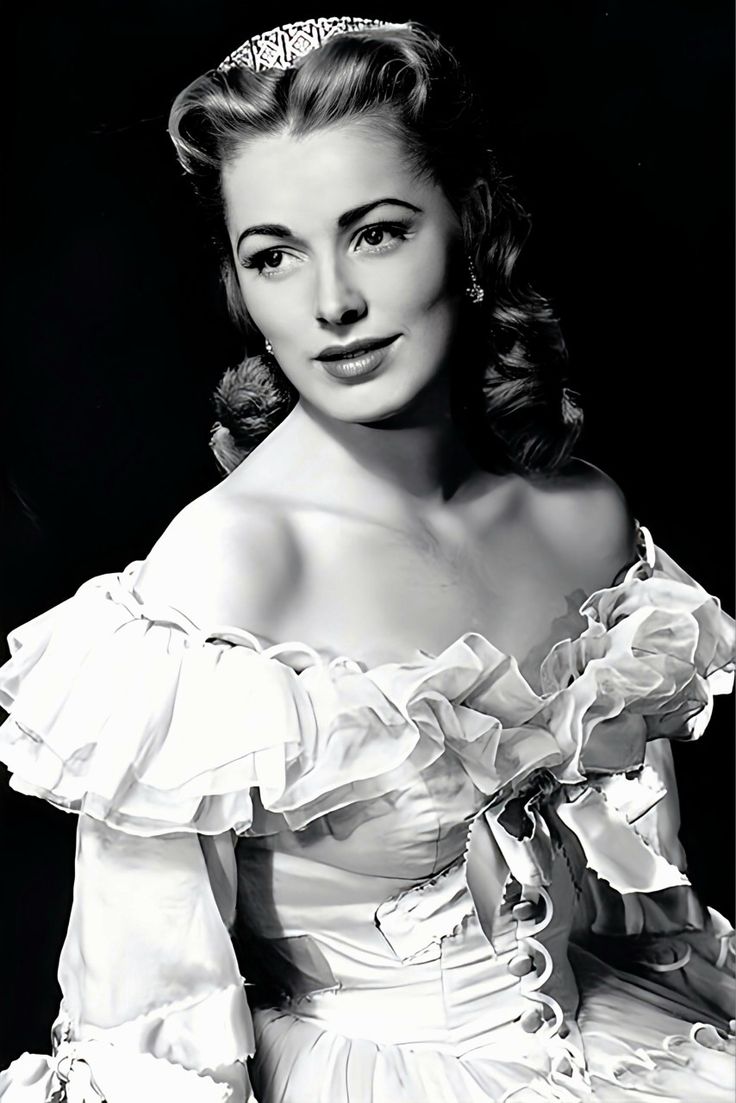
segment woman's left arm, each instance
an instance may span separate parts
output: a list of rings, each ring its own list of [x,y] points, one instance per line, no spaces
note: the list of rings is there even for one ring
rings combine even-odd
[[[573,784],[558,811],[581,843],[582,894],[578,908],[576,937],[629,972],[664,983],[716,1011],[727,1021],[734,1017],[734,931],[728,920],[702,902],[686,876],[686,858],[679,838],[680,814],[670,740],[699,739],[709,722],[715,695],[733,688],[735,625],[716,600],[653,541],[649,532],[634,519],[619,487],[595,467],[577,464],[575,478],[566,480],[551,502],[559,549],[573,564],[589,597],[580,609],[589,625],[579,638],[556,645],[543,664],[542,678],[551,694],[548,720],[563,738],[576,731],[581,742],[578,764],[586,780],[577,792]]]

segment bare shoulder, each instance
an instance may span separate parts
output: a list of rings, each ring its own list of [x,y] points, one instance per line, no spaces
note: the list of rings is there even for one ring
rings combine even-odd
[[[636,522],[625,494],[613,478],[596,466],[580,458],[573,458],[558,472],[544,478],[530,480],[528,498],[535,531],[560,561],[569,565],[584,588],[589,591],[609,585],[621,569],[636,559]]]
[[[299,551],[293,528],[287,515],[268,499],[223,493],[219,487],[186,505],[174,518],[153,546],[142,567],[135,589],[142,600],[170,605],[180,610],[197,625],[230,624],[269,636],[283,603],[287,601],[299,572]]]

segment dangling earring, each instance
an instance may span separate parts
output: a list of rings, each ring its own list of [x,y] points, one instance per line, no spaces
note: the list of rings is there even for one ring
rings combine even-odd
[[[480,286],[472,259],[468,255],[467,261],[469,284],[466,288],[466,293],[471,301],[475,304],[481,303],[484,299],[485,294],[484,289]]]
[[[265,342],[265,350],[268,354],[272,356],[273,354],[273,347],[268,339]]]

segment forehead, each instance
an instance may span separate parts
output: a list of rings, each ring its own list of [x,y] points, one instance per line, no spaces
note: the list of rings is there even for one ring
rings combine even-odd
[[[442,198],[439,188],[415,173],[406,161],[400,140],[372,127],[353,123],[349,126],[337,126],[300,137],[283,134],[258,138],[248,142],[223,170],[222,183],[228,220],[233,230],[246,224],[264,221],[292,223],[316,220],[333,222],[342,212],[384,196],[407,198],[421,196],[426,200],[435,192],[437,202]]]

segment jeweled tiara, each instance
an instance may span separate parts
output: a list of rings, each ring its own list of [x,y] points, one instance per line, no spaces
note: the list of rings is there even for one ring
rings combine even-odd
[[[237,67],[245,67],[255,71],[290,68],[301,58],[336,35],[376,27],[405,27],[409,24],[399,24],[378,20],[343,17],[328,17],[285,24],[250,38],[225,58],[217,67],[217,71],[226,72]]]

